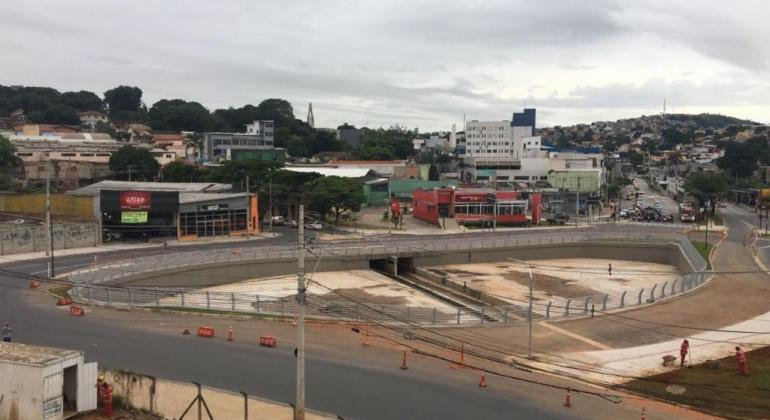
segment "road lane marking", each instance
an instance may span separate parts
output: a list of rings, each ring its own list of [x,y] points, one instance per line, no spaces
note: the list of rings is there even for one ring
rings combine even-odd
[[[606,345],[591,339],[583,336],[563,329],[555,326],[546,322],[541,322],[540,325],[552,330],[553,331],[561,334],[575,339],[583,342],[601,350],[611,350],[612,348]]]

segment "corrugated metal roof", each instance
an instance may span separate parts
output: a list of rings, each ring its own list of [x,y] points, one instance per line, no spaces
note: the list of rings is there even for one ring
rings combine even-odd
[[[235,198],[247,198],[247,193],[186,193],[182,192],[179,197],[180,204],[187,204],[199,202],[203,202],[221,200],[225,200]]]
[[[118,181],[106,180],[70,192],[70,194],[77,195],[90,195],[94,196],[99,194],[101,190],[128,190],[151,191],[175,191],[196,193],[217,192],[225,192],[232,189],[231,184],[213,183],[179,183],[157,182],[136,182]]]
[[[364,168],[345,168],[323,167],[284,167],[285,170],[296,172],[311,173],[317,173],[324,176],[336,176],[348,178],[362,178],[371,175],[372,170]]]
[[[0,342],[0,362],[7,361],[5,362],[39,365],[44,365],[50,362],[61,359],[80,355],[79,351],[75,350],[38,346],[29,345],[17,343],[12,343]]]

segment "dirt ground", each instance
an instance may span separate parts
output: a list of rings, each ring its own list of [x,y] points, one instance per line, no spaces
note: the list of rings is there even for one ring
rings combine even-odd
[[[101,414],[101,408],[98,412],[94,412],[78,415],[71,418],[77,420],[100,420],[104,419],[121,420],[162,420],[164,417],[150,414],[144,414],[119,410],[113,410],[112,416],[108,417]]]
[[[443,312],[454,312],[454,308],[449,305],[422,292],[408,287],[385,276],[370,270],[352,270],[335,272],[318,272],[313,274],[307,290],[309,294],[325,299],[336,301],[345,300],[339,293],[362,300],[367,303],[388,304],[396,304],[414,307],[436,308]],[[260,278],[203,289],[200,291],[257,294],[264,299],[271,299],[287,298],[296,295],[296,275]]]
[[[721,366],[717,369],[711,369],[703,365],[695,365],[691,369],[683,368],[659,375],[637,380],[628,384],[628,389],[666,400],[688,405],[729,418],[767,418],[770,411],[770,403],[767,398],[770,387],[770,347],[748,352],[749,376],[745,377],[737,373],[735,356],[719,359]],[[679,384],[685,391],[679,395],[666,391],[670,384]]]
[[[534,300],[549,300],[555,297],[572,298],[607,293],[611,293],[650,287],[654,284],[675,279],[681,275],[676,268],[670,265],[632,261],[585,258],[571,258],[573,259],[530,260],[533,277]],[[496,297],[514,302],[524,299],[528,296],[529,274],[526,266],[520,263],[503,261],[492,263],[460,264],[432,267],[426,269],[440,275],[445,275],[459,284],[467,283],[468,287]],[[608,268],[611,263],[613,268],[612,275],[609,275]]]

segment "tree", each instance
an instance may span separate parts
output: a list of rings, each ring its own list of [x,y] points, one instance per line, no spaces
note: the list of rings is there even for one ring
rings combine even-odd
[[[134,147],[130,145],[125,145],[112,154],[109,160],[109,169],[120,179],[143,180],[152,180],[158,173],[160,166],[148,149]]]
[[[359,211],[365,200],[361,183],[356,180],[334,176],[327,176],[315,180],[309,183],[305,190],[306,191],[305,198],[308,208],[323,215],[331,213],[334,219],[334,225],[338,224],[340,215],[346,211]]]
[[[189,148],[193,148],[196,158],[197,163],[202,161],[202,154],[205,144],[205,136],[200,133],[191,133],[186,136],[184,140],[184,145]]]
[[[100,111],[104,109],[104,104],[101,98],[92,92],[82,90],[77,92],[65,92],[61,95],[60,99],[62,103],[80,111]]]
[[[717,160],[717,166],[726,171],[731,175],[735,177],[747,177],[752,175],[758,166],[758,161],[763,149],[767,149],[766,141],[764,147],[751,143],[740,143],[731,141],[726,144],[724,156]]]
[[[704,206],[707,201],[711,201],[711,212],[713,216],[715,212],[715,200],[724,194],[728,187],[727,177],[723,173],[705,172],[697,172],[685,178],[684,189],[687,193],[698,201],[699,207]]]
[[[643,165],[644,159],[644,155],[634,150],[628,152],[627,157],[632,165],[636,166],[640,166]]]
[[[267,186],[270,171],[275,171],[280,167],[278,163],[251,159],[244,160],[225,161],[222,166],[213,169],[207,178],[209,181],[236,184],[240,184],[244,183],[247,176],[250,178],[250,184],[253,191],[259,191],[263,185]]]
[[[140,88],[122,85],[104,92],[104,101],[107,105],[111,116],[115,116],[119,112],[123,111],[131,113],[136,113],[143,110],[142,96],[143,92]],[[126,116],[131,114],[122,114]]]
[[[182,131],[193,131],[200,132],[211,131],[214,125],[212,116],[207,109],[197,102],[189,102],[179,99],[168,100],[162,99],[154,104],[150,109],[148,114],[151,126],[155,129],[161,130]]]
[[[11,189],[15,184],[14,180],[22,163],[21,159],[16,156],[16,148],[8,139],[0,135],[0,190],[4,190]]]
[[[368,159],[367,155],[377,154],[390,156],[383,159],[394,159],[392,158],[404,159],[414,154],[414,149],[412,141],[417,135],[416,133],[398,125],[385,129],[381,128],[374,130],[364,130],[362,146],[358,158],[361,159]]]
[[[290,103],[283,99],[272,98],[262,101],[257,107],[257,114],[259,118],[255,119],[270,120],[274,121],[276,127],[291,127],[295,120],[292,107]]]
[[[287,145],[287,151],[290,156],[297,157],[309,157],[309,151],[305,141],[296,135],[292,135]]]
[[[180,161],[174,161],[164,166],[161,171],[163,181],[168,182],[199,182],[204,178],[206,171],[196,166]]]
[[[274,129],[274,146],[277,147],[286,148],[291,137],[291,131],[286,127],[279,127]]]

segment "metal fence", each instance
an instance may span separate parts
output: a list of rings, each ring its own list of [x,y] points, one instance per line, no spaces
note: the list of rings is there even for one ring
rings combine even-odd
[[[297,250],[291,247],[264,247],[223,250],[194,251],[167,255],[138,258],[134,260],[79,270],[69,276],[76,284],[70,292],[75,301],[116,307],[139,308],[189,309],[230,312],[269,316],[294,317],[298,307],[293,297],[276,298],[244,293],[218,292],[176,288],[120,287],[105,286],[98,283],[123,277],[206,264],[275,259],[294,259]],[[650,304],[688,292],[702,285],[710,278],[705,261],[687,238],[680,234],[631,235],[623,232],[589,232],[566,235],[558,232],[535,235],[513,235],[503,238],[456,240],[404,240],[362,245],[318,247],[312,251],[315,256],[332,257],[373,256],[441,252],[474,249],[483,249],[567,243],[593,243],[622,242],[666,244],[677,244],[696,271],[671,281],[660,282],[648,288],[566,299],[557,298],[546,302],[534,301],[532,317],[548,319],[591,315],[592,311],[610,311]],[[526,320],[528,316],[527,302],[502,306],[468,306],[459,308],[415,307],[358,302],[341,298],[335,301],[308,295],[306,310],[311,317],[323,319],[339,319],[441,326],[474,325],[490,323],[505,323]]]

